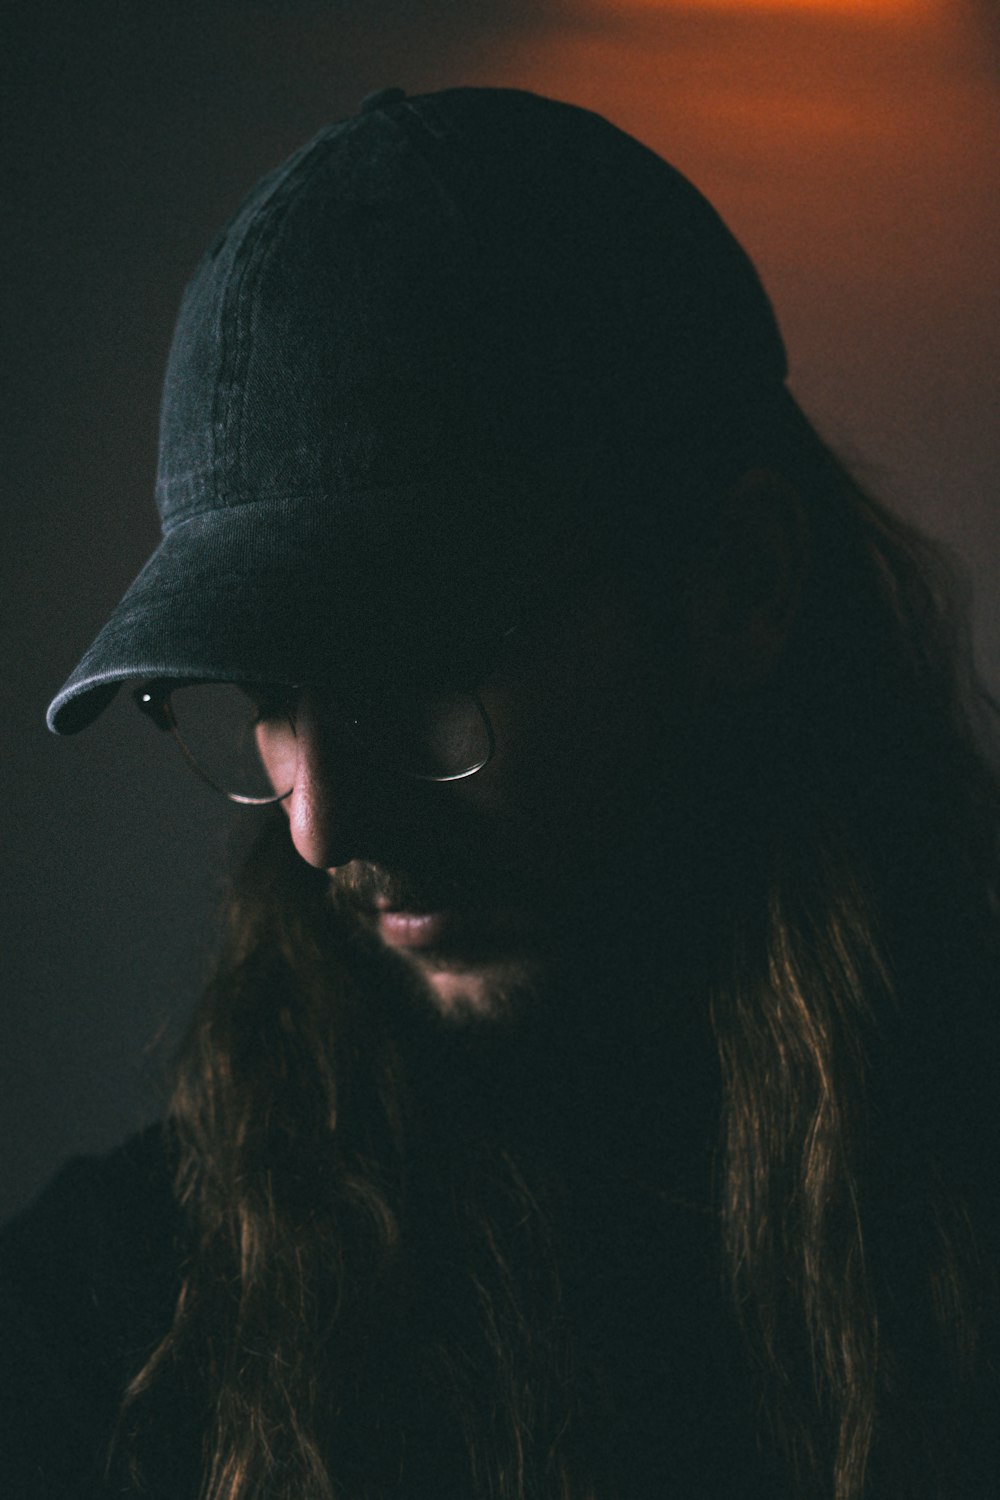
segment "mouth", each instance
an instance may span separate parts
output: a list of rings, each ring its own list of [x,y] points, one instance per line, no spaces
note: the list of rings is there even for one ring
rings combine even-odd
[[[424,950],[441,949],[456,946],[467,924],[460,913],[454,910],[412,911],[378,907],[375,914],[377,930],[383,942],[390,947],[403,950]]]
[[[424,986],[434,1010],[452,1019],[512,1019],[523,1004],[534,1003],[548,965],[547,949],[537,923],[530,920],[522,908],[492,901],[451,904],[446,893],[423,895],[417,890],[364,891],[365,899],[352,901],[353,913],[379,946],[396,954]]]
[[[386,947],[411,955],[424,966],[440,964],[446,967],[473,965],[504,959],[521,950],[528,936],[516,914],[505,908],[444,906],[427,909],[405,906],[384,898],[375,900],[371,913],[374,929]]]

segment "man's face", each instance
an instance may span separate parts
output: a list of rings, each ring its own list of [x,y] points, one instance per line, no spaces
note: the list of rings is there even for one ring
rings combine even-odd
[[[379,770],[345,742],[329,706],[317,692],[299,704],[295,788],[284,804],[294,844],[304,860],[330,872],[332,888],[379,940],[422,978],[437,1009],[450,1016],[501,1018],[522,1013],[568,971],[583,973],[616,964],[652,917],[661,869],[661,811],[678,763],[677,748],[685,736],[685,692],[662,641],[655,641],[620,585],[593,579],[572,600],[511,637],[494,672],[478,689],[496,736],[495,755],[479,773],[451,783],[421,783]]]

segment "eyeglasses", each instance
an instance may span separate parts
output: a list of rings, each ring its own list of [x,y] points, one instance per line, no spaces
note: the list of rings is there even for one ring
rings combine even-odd
[[[138,707],[161,730],[171,734],[194,772],[213,789],[242,806],[266,806],[285,800],[294,788],[298,754],[296,722],[304,686],[162,678],[139,686],[132,695]],[[320,693],[323,720],[377,767],[410,780],[445,783],[473,776],[490,762],[497,748],[493,727],[478,693],[473,689],[397,683],[378,692]],[[539,561],[534,603],[521,609],[499,636],[468,657],[466,681],[480,682],[495,669],[513,640],[525,640],[570,598],[586,598],[587,581],[599,571],[585,539],[566,550],[557,568]]]
[[[264,806],[284,800],[293,791],[297,761],[297,715],[302,689],[232,682],[207,682],[175,679],[146,683],[132,694],[140,710],[162,730],[171,733],[191,767],[209,786],[241,805]],[[369,694],[348,705],[331,700],[334,727],[373,763],[390,772],[418,781],[447,782],[469,777],[487,765],[496,750],[494,732],[484,706],[475,691],[411,688],[382,696]]]

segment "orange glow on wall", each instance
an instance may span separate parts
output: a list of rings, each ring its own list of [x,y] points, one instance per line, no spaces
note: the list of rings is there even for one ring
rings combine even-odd
[[[727,11],[733,13],[780,13],[795,12],[877,19],[889,17],[926,16],[940,11],[940,0],[590,0],[585,8],[609,14],[645,14],[708,11]]]

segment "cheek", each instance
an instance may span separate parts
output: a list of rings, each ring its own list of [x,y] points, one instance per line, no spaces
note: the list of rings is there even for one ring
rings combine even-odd
[[[616,657],[594,652],[579,655],[552,680],[528,682],[483,693],[483,700],[493,723],[497,742],[495,758],[479,777],[471,778],[467,789],[482,810],[517,825],[518,836],[532,844],[558,839],[565,844],[584,845],[633,821],[635,811],[646,805],[658,778],[664,733],[658,709],[659,693],[651,690],[646,675]]]

